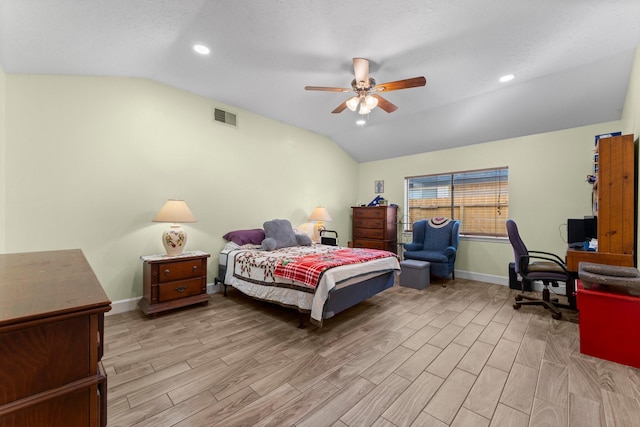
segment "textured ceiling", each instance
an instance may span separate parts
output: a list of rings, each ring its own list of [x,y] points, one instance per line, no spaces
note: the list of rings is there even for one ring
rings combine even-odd
[[[358,161],[371,161],[620,119],[636,48],[640,43],[640,0],[458,0],[365,1],[341,0],[0,0],[0,64],[7,73],[23,73],[144,77],[331,137]],[[359,114],[346,110],[340,114],[329,113],[351,95],[337,92],[305,92],[305,85],[348,87],[353,78],[352,57],[367,57],[371,62],[371,74],[379,83],[425,75],[427,86],[383,94],[400,109],[391,114],[375,108],[364,127],[354,124]],[[212,49],[206,58],[193,53],[192,44],[201,42]],[[499,83],[497,78],[511,72],[517,77],[509,83]]]

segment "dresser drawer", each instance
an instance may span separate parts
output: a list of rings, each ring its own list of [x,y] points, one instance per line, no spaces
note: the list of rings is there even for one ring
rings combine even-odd
[[[368,208],[355,208],[353,211],[353,215],[354,219],[365,218],[373,218],[384,219],[386,218],[387,208],[372,207]]]
[[[203,274],[204,268],[203,270],[202,260],[188,260],[184,261],[179,261],[161,264],[158,271],[159,279],[159,283],[164,283],[177,280],[180,280],[197,277],[201,277]]]
[[[376,239],[384,239],[385,235],[385,230],[383,229],[356,228],[355,228],[353,231],[353,238],[355,239],[359,238]]]
[[[353,244],[354,248],[365,248],[382,250],[386,250],[386,245],[385,241],[379,240],[362,240],[354,239]]]
[[[193,279],[162,284],[159,285],[159,302],[169,301],[172,300],[200,294],[202,285],[202,278]]]
[[[385,223],[384,219],[369,219],[355,218],[353,221],[353,226],[363,228],[374,228],[381,229],[386,227],[386,223]]]

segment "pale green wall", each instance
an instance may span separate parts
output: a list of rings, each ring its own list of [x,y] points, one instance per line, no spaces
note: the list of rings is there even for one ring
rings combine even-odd
[[[592,160],[595,134],[619,130],[621,124],[615,122],[598,125],[505,140],[363,164],[360,165],[359,182],[359,197],[364,200],[373,197],[373,180],[385,179],[385,198],[403,208],[404,188],[404,178],[410,176],[479,169],[505,166],[509,167],[509,216],[517,221],[520,232],[529,247],[563,254],[566,248],[563,237],[566,232],[566,219],[570,217],[580,217],[591,213],[591,186],[585,182],[586,177],[592,170]],[[455,269],[474,274],[473,278],[495,280],[507,276],[507,266],[513,257],[509,243],[505,240],[478,240],[462,239]]]
[[[637,137],[640,133],[640,46],[636,54],[622,118],[618,121],[548,133],[380,161],[361,164],[359,169],[358,200],[368,202],[374,197],[373,182],[380,179],[385,180],[385,198],[403,208],[404,190],[404,178],[408,176],[451,172],[505,166],[509,166],[510,217],[517,221],[520,232],[529,248],[550,251],[563,256],[566,249],[566,218],[580,217],[591,214],[591,186],[585,182],[586,176],[592,172],[592,160],[594,145],[594,135],[616,131],[633,134]],[[507,266],[513,257],[508,240],[472,239],[462,239],[456,264],[461,276],[506,284]]]
[[[183,226],[190,233],[186,249],[210,251],[210,283],[217,269],[217,254],[224,244],[222,234],[231,229],[260,226],[266,220],[279,217],[300,225],[318,203],[328,208],[334,220],[329,227],[338,231],[342,244],[351,238],[350,208],[356,201],[367,202],[374,198],[373,180],[385,180],[385,197],[402,207],[404,176],[503,166],[510,167],[510,216],[516,219],[529,246],[564,253],[565,219],[590,213],[590,186],[584,182],[592,167],[593,135],[617,130],[640,135],[640,54],[636,58],[622,120],[608,123],[358,165],[352,158],[327,138],[185,92],[142,79],[16,75],[0,73],[0,253],[82,248],[111,299],[115,301],[141,296],[141,255],[163,252],[159,237],[165,225],[149,221],[167,198],[185,198],[200,222]],[[457,266],[461,276],[506,283],[506,267],[512,256],[508,242],[462,240]],[[239,126],[237,130],[211,123],[211,105],[238,113]]]
[[[509,216],[517,221],[520,233],[530,249],[549,251],[564,257],[566,249],[566,219],[591,214],[591,186],[586,183],[586,176],[592,172],[592,158],[594,151],[594,135],[616,131],[635,135],[636,141],[640,132],[640,46],[637,50],[621,121],[607,123],[524,137],[368,163],[360,164],[358,180],[358,200],[368,202],[375,196],[373,188],[374,180],[385,180],[385,198],[403,208],[404,190],[404,178],[408,176],[451,172],[505,166],[509,166]],[[456,264],[461,276],[507,284],[507,264],[513,260],[511,247],[507,240],[471,239],[462,239]]]
[[[199,222],[182,226],[189,234],[187,249],[209,251],[212,255],[209,265],[209,282],[213,282],[217,267],[217,254],[224,244],[222,235],[232,229],[262,226],[262,222],[275,218],[288,218],[295,225],[304,223],[316,204],[326,205],[334,220],[330,227],[346,238],[350,229],[349,207],[356,195],[357,163],[332,141],[325,137],[185,92],[142,79],[20,75],[6,74],[0,82],[6,81],[6,208],[7,232],[3,252],[22,252],[77,248],[83,250],[110,298],[115,301],[141,296],[142,290],[141,255],[163,253],[160,236],[166,225],[150,221],[168,198],[185,198]],[[238,114],[238,128],[234,129],[211,121],[212,104]]]

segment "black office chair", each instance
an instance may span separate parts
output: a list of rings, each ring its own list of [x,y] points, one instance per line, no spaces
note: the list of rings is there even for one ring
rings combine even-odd
[[[523,305],[541,305],[552,312],[552,317],[558,320],[562,318],[562,313],[557,306],[564,306],[550,299],[549,286],[558,286],[558,282],[566,282],[572,280],[570,274],[561,258],[554,254],[540,251],[528,251],[519,234],[517,226],[513,220],[509,219],[506,223],[507,232],[513,249],[515,261],[515,271],[524,279],[528,281],[542,281],[544,288],[542,294],[542,299],[523,294],[519,294],[515,296],[514,309],[518,309]]]

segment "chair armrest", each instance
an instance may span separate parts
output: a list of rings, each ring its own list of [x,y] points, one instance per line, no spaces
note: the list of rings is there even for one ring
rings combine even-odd
[[[451,259],[452,258],[455,256],[457,251],[456,247],[452,246],[448,246],[448,247],[444,249],[443,254],[447,256],[447,258]]]
[[[422,249],[423,247],[423,245],[419,243],[406,243],[404,244],[403,245],[405,250],[408,251],[417,251]]]
[[[540,258],[544,258],[547,259],[552,258],[554,263],[555,262],[556,262],[565,266],[566,267],[564,260],[555,254],[547,252],[539,251],[528,251],[529,255],[535,254],[532,256],[535,257],[540,254]]]

